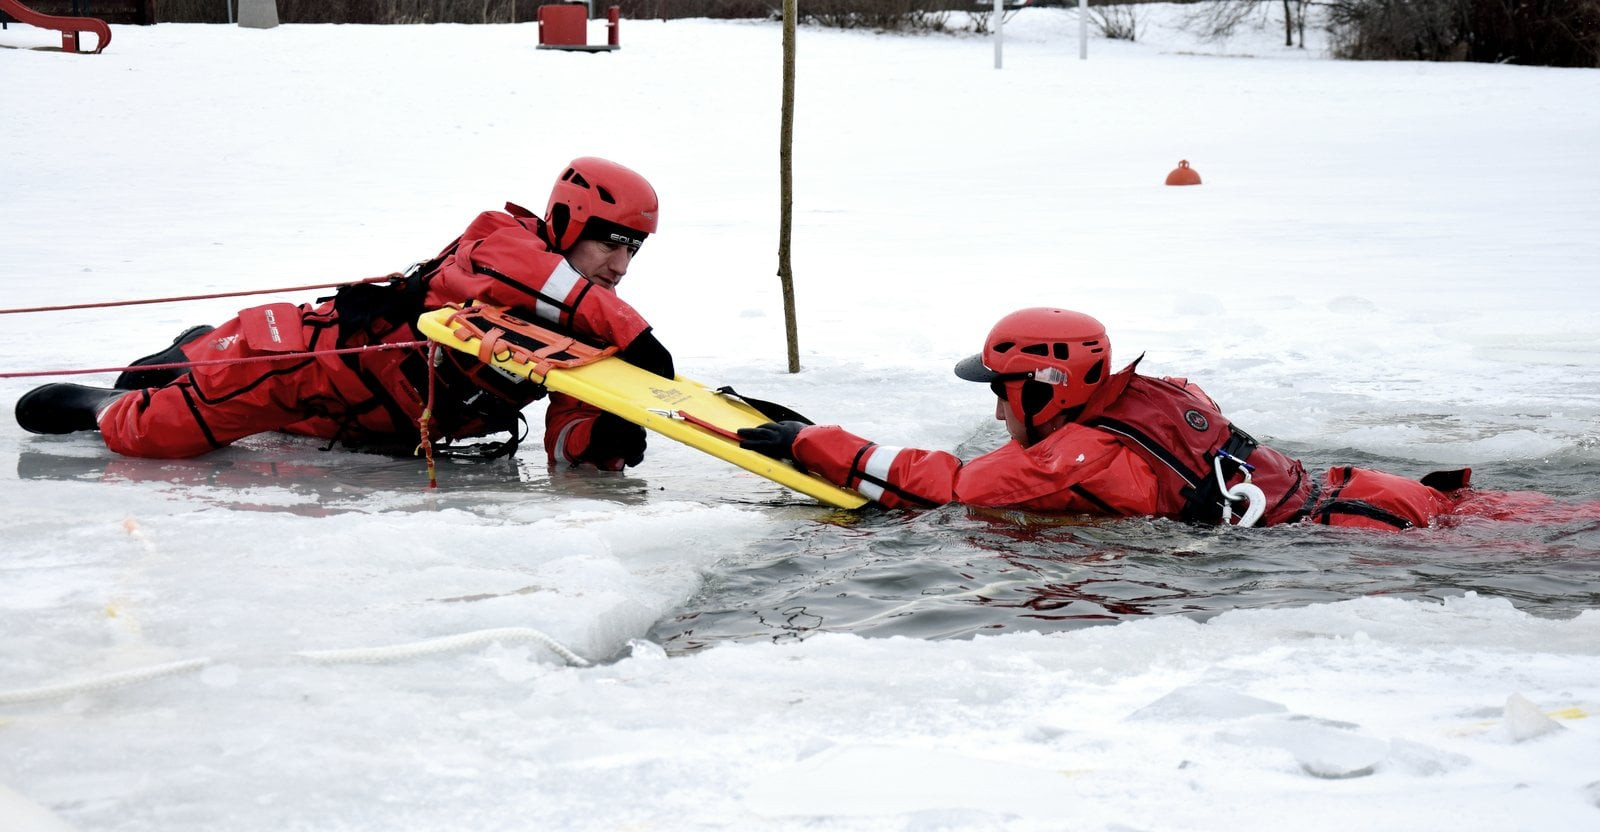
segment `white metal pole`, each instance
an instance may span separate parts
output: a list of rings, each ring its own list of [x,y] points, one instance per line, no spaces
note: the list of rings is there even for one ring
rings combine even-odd
[[[1088,15],[1087,4],[1087,0],[1079,0],[1079,30],[1080,60],[1087,59],[1087,19]]]
[[[233,0],[225,0],[225,7],[227,15],[227,21],[230,25],[234,23],[233,5]]]
[[[993,6],[994,26],[994,49],[995,55],[994,66],[997,70],[1002,68],[1003,17],[1002,0],[994,0]]]

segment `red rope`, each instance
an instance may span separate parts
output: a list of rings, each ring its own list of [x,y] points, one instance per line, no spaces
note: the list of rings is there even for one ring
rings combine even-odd
[[[11,373],[0,373],[0,378],[16,378],[120,372],[132,370],[155,370],[189,368],[203,366],[276,361],[325,355],[336,355],[392,349],[421,347],[435,342],[427,340],[418,340],[335,349],[284,353],[238,358],[205,360],[164,364],[66,370],[35,371]]]
[[[384,276],[367,278],[358,280],[271,289],[265,289],[157,298],[18,308],[0,308],[0,315],[9,314],[100,308],[243,296],[262,294],[273,294],[324,288],[334,288],[348,285],[391,281],[402,276],[399,272]]]
[[[428,346],[428,399],[419,420],[420,448],[425,457],[430,489],[437,488],[436,469],[432,446],[430,424],[436,393],[434,360],[440,347],[439,343],[427,340],[401,342],[324,350],[281,353],[248,357],[117,367],[0,373],[0,378],[22,378],[46,376],[179,369],[227,364],[240,364],[366,352],[382,350]],[[18,308],[0,308],[0,315],[11,314],[103,308],[291,292],[325,288],[337,288],[349,285],[392,281],[403,276],[397,272],[388,275],[357,280],[279,288],[142,299]]]
[[[427,352],[428,370],[428,379],[427,402],[419,420],[420,448],[425,458],[429,481],[428,489],[437,489],[436,469],[431,438],[430,424],[436,397],[437,355],[440,344],[432,341]]]

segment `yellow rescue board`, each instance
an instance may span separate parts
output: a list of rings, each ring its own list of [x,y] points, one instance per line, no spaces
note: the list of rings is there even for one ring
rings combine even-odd
[[[857,509],[868,501],[864,496],[800,471],[788,464],[740,447],[734,439],[717,433],[715,429],[731,432],[771,421],[744,402],[718,393],[680,375],[672,382],[614,357],[604,357],[574,368],[552,368],[540,375],[535,363],[519,359],[506,350],[490,357],[494,366],[580,400],[832,506]],[[423,313],[417,324],[425,336],[446,346],[477,356],[480,352],[481,338],[463,334],[447,320],[459,310],[447,308]],[[685,416],[714,427],[705,427],[686,420]]]

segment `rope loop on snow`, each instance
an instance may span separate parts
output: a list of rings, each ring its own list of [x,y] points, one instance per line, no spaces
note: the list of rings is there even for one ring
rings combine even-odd
[[[211,662],[206,658],[196,658],[159,665],[117,672],[82,681],[0,692],[0,705],[16,704],[65,698],[81,693],[106,690],[197,670]]]
[[[494,642],[528,641],[543,645],[573,667],[590,667],[592,663],[544,633],[530,628],[510,627],[487,629],[408,643],[370,648],[358,648],[297,652],[292,655],[320,664],[367,663],[384,663],[481,647]],[[86,680],[7,691],[0,690],[0,706],[68,698],[78,694],[107,690],[198,670],[213,662],[211,658],[195,658],[147,667],[121,671]]]
[[[530,628],[509,627],[488,629],[408,643],[378,647],[296,652],[295,656],[319,663],[381,663],[463,650],[483,646],[492,642],[529,641],[544,645],[572,666],[588,667],[591,663],[544,633]]]

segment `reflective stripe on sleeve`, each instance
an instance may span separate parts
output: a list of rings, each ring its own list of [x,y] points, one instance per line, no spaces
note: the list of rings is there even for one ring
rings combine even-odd
[[[552,272],[543,285],[542,294],[562,299],[563,303],[570,297],[575,287],[585,278],[563,260]],[[550,322],[559,324],[564,323],[561,318],[564,307],[539,299],[533,304],[536,316]]]
[[[563,461],[574,465],[579,464],[567,452],[567,440],[570,433],[576,425],[579,420],[575,420],[563,426],[559,432],[555,444],[554,455],[557,460]]]
[[[880,502],[884,493],[884,486],[888,484],[888,476],[895,459],[903,449],[899,447],[889,446],[874,446],[860,468],[861,480],[856,489],[870,499]]]

